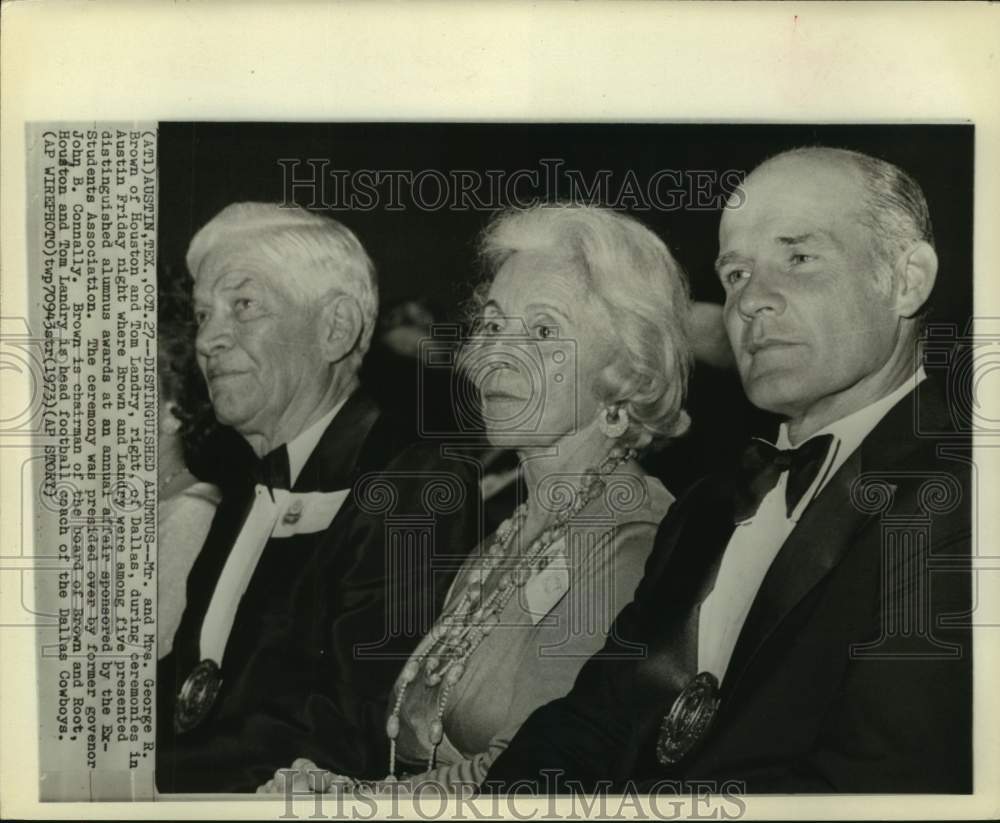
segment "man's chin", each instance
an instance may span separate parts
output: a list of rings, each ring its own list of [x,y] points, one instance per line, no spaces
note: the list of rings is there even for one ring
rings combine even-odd
[[[801,382],[786,372],[772,371],[765,374],[744,378],[744,389],[748,399],[756,407],[764,411],[784,415],[790,415],[792,410],[798,407],[802,392]]]
[[[241,425],[249,421],[252,416],[244,405],[224,397],[217,399],[213,398],[212,403],[216,419],[222,424],[240,431]]]

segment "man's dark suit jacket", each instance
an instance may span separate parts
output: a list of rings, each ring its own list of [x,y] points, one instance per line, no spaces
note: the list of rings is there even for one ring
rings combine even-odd
[[[186,608],[170,655],[160,662],[158,684],[157,784],[160,792],[250,792],[298,757],[308,757],[325,768],[352,775],[383,777],[389,763],[385,735],[386,703],[396,676],[440,609],[451,578],[465,553],[478,543],[480,508],[473,476],[460,462],[441,458],[437,446],[407,445],[406,429],[385,415],[360,391],[351,396],[324,433],[293,486],[292,492],[353,490],[325,531],[268,540],[239,606],[221,665],[222,687],[211,714],[194,730],[177,734],[172,727],[175,697],[199,658],[199,633],[217,580],[252,503],[253,480],[224,496],[203,548],[189,575]]]
[[[546,792],[591,791],[605,781],[652,791],[654,781],[741,781],[748,793],[913,792],[959,793],[972,791],[972,678],[970,610],[970,445],[967,437],[920,435],[952,429],[943,400],[929,380],[891,409],[808,507],[773,562],[752,605],[722,683],[719,713],[700,747],[669,769],[658,762],[654,751],[660,722],[696,666],[697,607],[709,590],[733,526],[731,478],[715,477],[702,481],[673,506],[664,522],[633,602],[618,616],[606,647],[586,664],[570,694],[535,711],[488,774],[487,789],[526,780]]]

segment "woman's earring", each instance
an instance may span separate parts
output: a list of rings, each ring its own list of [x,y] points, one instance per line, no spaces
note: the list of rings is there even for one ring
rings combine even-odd
[[[622,406],[617,405],[607,407],[598,419],[600,429],[606,436],[612,439],[620,438],[627,430],[630,424],[628,413]]]

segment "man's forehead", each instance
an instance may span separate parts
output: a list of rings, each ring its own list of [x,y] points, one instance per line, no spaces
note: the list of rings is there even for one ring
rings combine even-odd
[[[855,222],[864,209],[864,189],[856,172],[846,164],[825,159],[806,156],[776,159],[760,167],[749,176],[743,186],[743,200],[737,208],[726,208],[720,222],[720,239],[730,232],[751,226],[772,228],[783,236],[791,237],[816,233],[818,229],[832,228],[844,221]]]
[[[262,265],[260,260],[246,254],[217,252],[207,256],[199,268],[193,291],[195,295],[206,295],[216,292],[237,289],[247,285],[275,286],[274,275],[266,265]]]
[[[826,156],[805,154],[780,157],[766,162],[751,173],[742,186],[748,205],[752,200],[754,193],[763,202],[783,196],[805,202],[814,201],[828,204],[832,200],[845,203],[858,202],[864,198],[863,180],[858,169],[845,160]]]

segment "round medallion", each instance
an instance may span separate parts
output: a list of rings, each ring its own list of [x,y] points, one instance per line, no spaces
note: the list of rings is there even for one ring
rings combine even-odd
[[[218,665],[215,661],[206,659],[197,664],[185,681],[176,700],[174,716],[174,729],[179,733],[188,731],[199,725],[209,712],[215,701],[222,683],[221,673]]]
[[[665,766],[675,764],[693,749],[705,736],[717,712],[719,704],[719,683],[715,676],[708,672],[701,672],[691,679],[674,701],[670,710],[661,723],[657,741],[656,752],[658,761]]]

